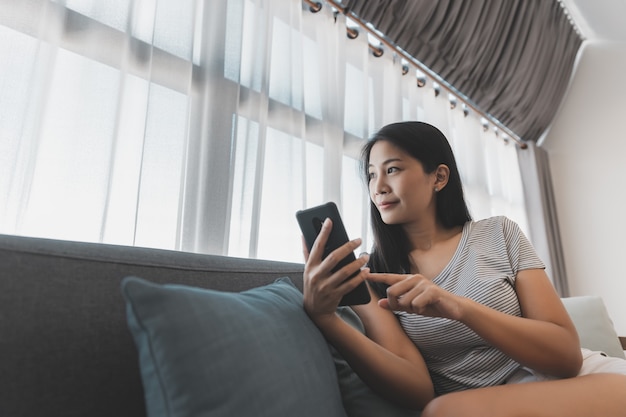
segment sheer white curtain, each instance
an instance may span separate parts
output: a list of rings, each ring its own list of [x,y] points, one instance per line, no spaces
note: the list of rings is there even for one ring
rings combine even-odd
[[[0,47],[3,58],[0,64],[0,145],[3,162],[0,168],[0,232],[67,239],[169,247],[176,241],[185,152],[187,146],[195,2],[111,1],[4,1],[0,6]]]
[[[473,215],[478,218],[505,213],[525,227],[526,222],[514,144],[507,144],[490,129],[485,132],[477,115],[464,115],[460,105],[453,110],[445,94],[436,95],[433,83],[417,88],[415,70],[402,75],[403,62],[388,49],[379,59],[370,54],[364,30],[354,41],[346,37],[346,18],[326,5],[315,15],[299,0],[119,0],[103,2],[96,0],[6,0],[0,4],[0,164],[0,233],[152,247],[301,262],[300,234],[294,216],[296,210],[332,200],[340,206],[350,235],[365,237],[364,251],[369,247],[367,196],[358,171],[357,159],[362,142],[384,124],[400,120],[424,120],[439,126],[452,142],[459,161]]]

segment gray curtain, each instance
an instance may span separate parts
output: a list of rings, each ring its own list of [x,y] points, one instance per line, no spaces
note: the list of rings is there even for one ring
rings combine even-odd
[[[549,125],[558,108],[567,87],[582,40],[570,23],[566,14],[557,0],[349,0],[344,0],[345,12],[370,23],[389,40],[437,74],[485,113],[490,114],[525,141],[537,141]]]
[[[528,142],[528,148],[524,150],[518,149],[518,157],[524,190],[526,209],[529,217],[528,223],[533,244],[539,255],[546,265],[546,271],[551,278],[556,289],[561,297],[566,297],[570,296],[567,278],[563,250],[561,243],[559,227],[548,157],[547,152],[532,142]]]

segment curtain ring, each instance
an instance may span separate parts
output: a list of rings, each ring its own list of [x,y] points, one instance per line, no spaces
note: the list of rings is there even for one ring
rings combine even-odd
[[[302,0],[309,5],[309,11],[313,13],[316,13],[322,10],[322,6],[321,2],[318,2],[310,0]]]
[[[355,39],[358,37],[359,33],[359,31],[358,30],[354,28],[346,27],[347,35],[348,38],[351,39]]]
[[[369,44],[369,48],[371,49],[373,55],[378,58],[382,56],[384,52],[383,48],[381,47],[377,47],[373,45]]]

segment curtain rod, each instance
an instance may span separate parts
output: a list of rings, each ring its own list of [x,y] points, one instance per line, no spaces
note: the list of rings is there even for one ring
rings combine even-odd
[[[418,69],[438,84],[450,94],[456,97],[478,114],[496,127],[501,130],[522,149],[527,149],[528,145],[516,134],[491,115],[482,111],[465,96],[458,91],[441,77],[412,56],[401,49],[369,26],[369,23],[364,21],[357,15],[347,10],[341,3],[334,0],[323,0],[343,14],[349,17],[357,23],[370,34],[383,44],[392,50],[397,54],[412,64]],[[320,11],[322,7],[322,2],[315,0],[302,0],[308,5],[311,12],[316,13]],[[383,51],[374,46],[369,45],[376,57],[380,57]],[[352,39],[359,35],[354,33],[354,29],[347,28],[348,37]]]

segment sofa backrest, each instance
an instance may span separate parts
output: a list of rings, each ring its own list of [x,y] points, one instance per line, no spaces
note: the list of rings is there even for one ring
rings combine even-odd
[[[227,291],[239,291],[269,283],[279,277],[288,276],[301,288],[303,265],[296,264],[187,253],[154,249],[0,235],[0,416],[23,417],[39,417],[43,415],[106,417],[146,416],[136,349],[126,323],[125,308],[120,289],[120,282],[125,277],[131,275],[162,283],[176,283]]]

